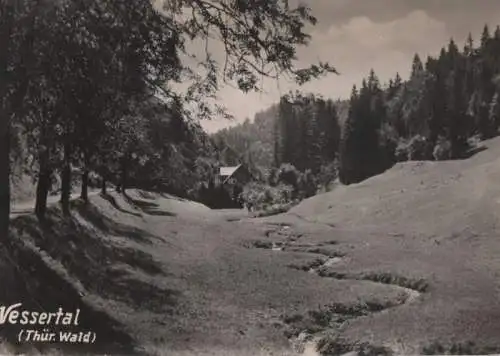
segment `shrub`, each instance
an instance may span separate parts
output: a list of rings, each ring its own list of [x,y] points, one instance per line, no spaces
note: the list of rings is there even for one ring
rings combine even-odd
[[[278,185],[278,176],[279,170],[276,168],[274,167],[269,170],[266,179],[267,177],[267,180],[271,186],[275,186]]]
[[[395,156],[397,161],[420,160],[430,160],[432,157],[432,144],[425,136],[419,135],[415,135],[409,140],[403,140],[399,142],[396,148]]]
[[[317,178],[317,184],[321,187],[328,191],[330,190],[330,185],[337,179],[338,175],[338,161],[336,160],[332,162],[321,166],[320,171]]]
[[[431,158],[431,152],[432,148],[430,143],[427,138],[421,135],[417,135],[413,137],[409,140],[408,159],[411,160],[426,160]]]
[[[299,195],[301,198],[305,198],[310,197],[316,194],[318,186],[318,182],[317,184],[318,179],[314,176],[311,170],[307,170],[302,174],[300,174],[299,179],[298,185]]]
[[[252,210],[264,210],[272,207],[276,210],[280,206],[289,204],[292,200],[293,191],[293,187],[284,184],[280,184],[275,187],[257,182],[252,182],[245,186],[240,196],[240,198],[246,207]]]
[[[452,159],[452,147],[451,142],[443,137],[439,137],[439,138],[434,148],[433,152],[433,156],[436,161]]]
[[[397,162],[401,162],[406,161],[408,160],[409,152],[409,148],[408,141],[404,140],[402,140],[398,142],[395,152],[395,158]]]
[[[293,187],[296,192],[299,187],[299,181],[301,173],[291,164],[286,164],[282,164],[279,169],[277,173],[277,183],[287,185]]]

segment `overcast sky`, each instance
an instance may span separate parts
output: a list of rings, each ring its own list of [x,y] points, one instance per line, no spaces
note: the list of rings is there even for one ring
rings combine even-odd
[[[475,39],[479,36],[485,23],[489,23],[492,33],[500,20],[500,0],[309,0],[314,15],[318,18],[318,24],[311,32],[312,42],[306,50],[299,51],[299,59],[306,64],[316,60],[328,61],[336,67],[341,75],[333,75],[306,85],[303,90],[317,92],[334,99],[348,97],[353,84],[359,84],[372,67],[383,83],[399,72],[404,79],[408,75],[414,53],[419,53],[424,61],[427,54],[434,54],[453,37],[461,49],[468,33],[472,32]],[[279,100],[280,94],[287,92],[290,88],[283,84],[278,87],[275,82],[265,82],[266,92],[261,94],[252,93],[244,94],[228,86],[220,91],[220,100],[237,119],[232,122],[221,119],[206,121],[201,124],[207,131],[212,132],[248,118],[253,119],[254,114]]]

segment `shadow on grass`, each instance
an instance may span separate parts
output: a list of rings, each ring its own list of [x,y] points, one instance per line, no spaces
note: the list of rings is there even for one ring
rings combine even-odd
[[[115,198],[111,195],[107,194],[102,194],[101,192],[100,197],[109,202],[113,207],[121,212],[132,215],[136,216],[141,217],[141,214],[130,211],[120,207]]]
[[[183,202],[187,201],[188,200],[181,197],[176,196],[163,192],[161,192],[160,195],[164,198],[168,199],[172,199]]]
[[[151,276],[165,274],[160,264],[155,261],[150,254],[136,248],[119,246],[103,237],[99,237],[91,228],[72,217],[63,219],[59,209],[48,209],[46,220],[41,226],[34,216],[21,217],[13,221],[13,229],[24,239],[31,240],[35,246],[43,250],[53,259],[60,262],[71,276],[79,280],[86,289],[102,297],[123,302],[135,308],[148,309],[157,312],[171,311],[175,306],[178,292],[158,287],[151,284]],[[99,215],[99,211],[91,205],[82,205],[75,207],[89,223],[98,223],[100,229],[111,233],[117,229],[125,236],[148,235],[138,229],[119,224]],[[122,273],[118,274],[113,270],[118,266],[125,266]],[[130,273],[129,270],[138,271],[139,275],[144,274],[145,278],[137,278],[135,273]]]
[[[477,154],[486,150],[487,150],[487,147],[483,146],[477,146],[479,147],[475,147],[463,153],[459,158],[460,159],[467,159],[472,157]]]
[[[111,316],[84,301],[75,287],[44,262],[39,254],[25,244],[18,232],[13,231],[8,241],[0,249],[2,264],[1,282],[4,287],[0,293],[0,298],[3,304],[7,306],[16,303],[22,303],[21,309],[40,312],[57,312],[60,307],[65,312],[74,312],[80,308],[80,315],[77,326],[63,326],[53,325],[47,326],[52,333],[67,332],[94,332],[96,336],[95,343],[64,343],[57,340],[50,343],[18,342],[18,334],[23,329],[33,329],[42,332],[45,327],[36,325],[28,327],[18,324],[11,324],[3,326],[0,332],[2,339],[17,353],[31,353],[34,349],[44,354],[48,354],[56,349],[59,354],[127,354],[141,355],[145,353],[139,351],[138,346],[130,335],[124,331],[123,326]]]
[[[176,214],[163,210],[159,210],[159,204],[152,202],[132,198],[126,193],[124,193],[123,196],[126,201],[131,205],[145,213],[145,214],[157,216],[176,216]]]
[[[171,212],[158,210],[145,210],[144,212],[147,214],[155,216],[165,216],[174,217],[178,215],[176,214]]]
[[[91,203],[83,204],[75,202],[73,209],[83,218],[101,231],[106,234],[117,236],[123,236],[140,243],[152,244],[152,240],[161,240],[160,238],[145,231],[132,226],[116,222],[103,214],[96,206]]]
[[[457,343],[444,344],[436,341],[422,348],[422,355],[441,355],[445,354],[450,355],[496,355],[500,354],[500,345],[477,345],[472,341]]]
[[[138,195],[142,198],[149,200],[155,200],[156,198],[155,194],[154,193],[143,190],[137,190]]]

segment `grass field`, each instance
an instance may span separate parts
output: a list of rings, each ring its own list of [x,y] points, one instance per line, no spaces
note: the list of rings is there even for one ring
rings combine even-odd
[[[41,226],[30,214],[13,219],[12,236],[1,252],[3,288],[0,297],[5,304],[21,301],[35,309],[51,310],[60,306],[67,309],[82,307],[84,329],[97,331],[96,345],[51,345],[51,351],[65,353],[86,352],[167,355],[335,355],[355,351],[360,354],[421,353],[482,353],[496,351],[500,344],[500,305],[498,301],[500,262],[500,247],[498,230],[500,193],[500,140],[485,142],[488,149],[464,161],[432,163],[414,162],[397,165],[387,172],[357,185],[346,187],[308,199],[284,214],[262,218],[252,218],[239,210],[212,211],[203,205],[169,196],[132,190],[126,195],[92,196],[88,206],[75,200],[72,219],[63,219],[57,206],[52,207],[47,221]],[[34,345],[16,345],[11,341],[18,329],[3,329],[4,346],[32,352]]]

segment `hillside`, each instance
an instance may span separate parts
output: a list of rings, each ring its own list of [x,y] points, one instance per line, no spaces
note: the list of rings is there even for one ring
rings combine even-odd
[[[265,170],[273,166],[275,162],[276,130],[276,121],[279,114],[279,105],[278,103],[256,114],[253,121],[247,120],[241,124],[229,128],[223,129],[213,134],[214,141],[222,148],[227,147],[227,150],[221,156],[221,160],[227,164],[232,165],[238,162],[244,161],[261,168]],[[341,125],[347,120],[349,104],[349,100],[336,100],[335,107]],[[283,132],[279,136],[284,137]]]
[[[383,174],[356,185],[336,187],[334,191],[307,199],[287,213],[265,218],[251,218],[239,210],[211,210],[200,204],[168,195],[131,190],[125,195],[91,196],[89,205],[74,201],[72,219],[64,219],[59,208],[51,207],[47,224],[40,225],[31,215],[17,217],[13,222],[11,241],[4,254],[1,283],[12,287],[5,290],[2,301],[23,300],[35,309],[51,310],[56,304],[68,309],[80,306],[87,316],[83,327],[97,332],[100,343],[89,346],[88,351],[160,355],[340,355],[351,351],[364,352],[418,354],[441,354],[451,352],[466,354],[491,353],[499,350],[500,306],[497,295],[500,251],[498,205],[500,198],[500,138],[484,142],[485,150],[464,161],[402,163]],[[83,351],[79,346],[61,345],[64,352]],[[40,280],[51,281],[50,285],[40,284]]]
[[[51,311],[58,306],[71,310],[79,307],[85,317],[79,330],[96,332],[98,343],[85,346],[66,344],[55,345],[62,353],[89,352],[93,353],[171,355],[294,355],[289,339],[295,333],[285,322],[289,317],[327,303],[333,297],[346,303],[369,294],[371,298],[396,299],[398,294],[383,286],[366,286],[361,283],[333,283],[319,280],[288,266],[306,263],[311,254],[305,251],[280,255],[256,247],[269,236],[279,236],[285,232],[280,226],[253,219],[248,220],[242,211],[213,211],[200,204],[170,196],[131,190],[127,195],[91,196],[89,205],[74,201],[72,219],[64,219],[58,206],[50,208],[46,223],[40,225],[32,215],[19,216],[13,220],[11,243],[3,253],[2,284],[6,287],[2,300],[7,303],[22,300],[25,306],[37,310]],[[3,328],[3,336],[16,335],[19,330],[16,326]],[[323,240],[328,251],[328,237],[310,231],[319,243]],[[32,351],[40,346],[27,343],[23,347]],[[55,347],[48,345],[40,350],[46,354]],[[289,239],[300,235],[290,231]]]
[[[275,118],[278,112],[277,104],[256,114],[252,123],[248,118],[244,123],[228,128],[219,131],[212,135],[213,138],[220,148],[228,147],[220,159],[226,164],[231,165],[238,164],[243,160],[254,164],[259,167],[269,167],[273,164],[274,144],[274,138],[273,134]]]
[[[312,220],[350,228],[375,226],[389,229],[395,232],[404,231],[420,232],[424,234],[439,234],[441,229],[446,231],[452,227],[456,229],[476,226],[474,219],[482,216],[481,221],[489,230],[497,217],[492,212],[499,191],[497,182],[500,172],[500,163],[497,159],[500,153],[500,139],[496,138],[482,142],[476,154],[469,159],[438,162],[427,161],[400,162],[384,173],[373,177],[360,183],[347,186],[340,186],[332,192],[310,198],[291,211]]]
[[[467,27],[477,29],[480,21],[496,21],[493,8],[472,16],[469,8],[447,13],[433,6],[400,1],[392,6],[344,6],[290,4],[286,1],[54,1],[18,1],[2,2],[2,115],[0,129],[0,354],[95,354],[165,356],[387,356],[397,354],[500,354],[500,105],[500,26],[484,25],[482,32],[458,44]],[[209,136],[198,120],[227,118],[230,111],[242,116],[258,107],[257,92],[265,93],[275,104],[237,125]],[[279,98],[268,84],[272,80],[293,90]],[[225,178],[221,167],[242,164]],[[348,101],[331,98],[346,92],[352,84]]]
[[[291,210],[286,216],[330,227],[331,234],[350,244],[352,248],[345,263],[326,269],[324,275],[346,280],[367,272],[388,276],[405,276],[409,278],[424,278],[429,284],[428,291],[412,305],[370,318],[361,318],[343,328],[341,334],[350,340],[360,340],[387,346],[398,352],[413,352],[419,348],[414,345],[436,342],[432,353],[443,353],[453,347],[467,354],[477,353],[480,348],[458,349],[470,342],[475,345],[497,345],[500,328],[497,316],[500,311],[498,300],[498,284],[500,243],[498,239],[500,218],[497,212],[500,199],[499,181],[500,177],[500,138],[483,142],[485,150],[466,160],[461,161],[400,163],[388,171],[356,185],[340,186],[331,192],[310,198]]]

